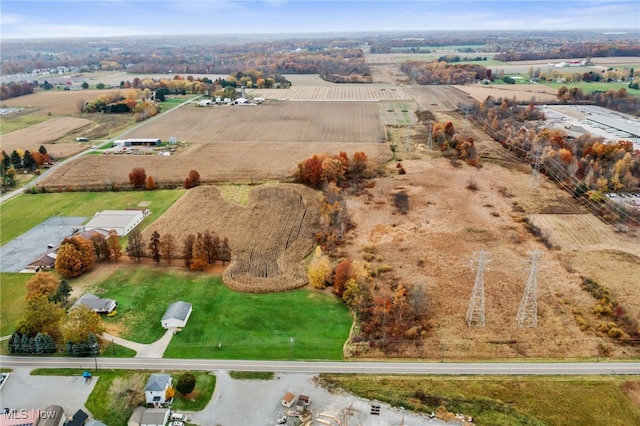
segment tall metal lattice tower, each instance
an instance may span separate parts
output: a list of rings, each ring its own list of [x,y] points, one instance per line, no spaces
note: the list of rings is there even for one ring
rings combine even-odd
[[[535,250],[532,257],[531,266],[529,277],[522,300],[519,307],[516,318],[518,327],[525,328],[537,328],[537,275],[539,251]]]
[[[485,263],[489,263],[491,261],[486,258],[487,252],[483,251],[479,251],[477,260],[472,260],[472,270],[474,267],[474,263],[477,263],[477,270],[476,277],[466,316],[466,322],[468,327],[477,326],[485,326],[485,309],[484,286],[484,277]]]
[[[542,146],[538,146],[536,150],[534,166],[532,172],[529,182],[529,190],[539,189],[540,185],[541,176],[540,173],[540,161]]]

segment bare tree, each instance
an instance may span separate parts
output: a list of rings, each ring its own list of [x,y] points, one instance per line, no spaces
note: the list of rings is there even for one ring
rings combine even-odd
[[[145,246],[143,237],[139,230],[133,230],[129,236],[129,241],[128,245],[126,249],[127,254],[131,259],[135,259],[139,264],[140,258],[145,255]]]
[[[171,266],[171,260],[175,257],[176,253],[177,245],[175,238],[172,234],[165,234],[161,237],[160,246],[160,252],[162,257],[166,260],[168,265]]]

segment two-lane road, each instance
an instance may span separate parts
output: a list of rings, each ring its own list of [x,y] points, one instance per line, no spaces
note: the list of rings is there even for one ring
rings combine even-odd
[[[349,373],[372,374],[412,374],[467,375],[640,375],[640,362],[600,362],[568,363],[564,362],[554,363],[457,363],[417,362],[377,362],[273,361],[220,360],[168,359],[123,358],[78,358],[20,357],[0,356],[0,364],[2,368],[20,367],[43,368],[79,368],[94,369],[97,362],[98,368],[144,370],[200,370],[267,371],[285,373]]]

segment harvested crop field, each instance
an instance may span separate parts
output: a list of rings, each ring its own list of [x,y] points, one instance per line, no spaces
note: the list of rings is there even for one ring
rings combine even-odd
[[[9,99],[2,101],[2,105],[8,107],[16,107],[29,108],[31,113],[36,113],[44,115],[51,114],[55,116],[60,115],[73,115],[78,113],[78,101],[88,102],[96,98],[101,94],[105,94],[104,90],[61,91],[59,90],[40,90],[32,94]]]
[[[160,218],[145,230],[146,237],[157,230],[161,235],[169,232],[180,241],[187,235],[201,233],[210,230],[222,239],[228,236],[233,256],[232,262],[223,273],[223,282],[234,290],[257,293],[289,290],[301,287],[308,283],[302,263],[303,258],[313,249],[318,228],[320,197],[317,192],[300,185],[277,184],[257,186],[252,189],[246,207],[225,200],[216,187],[198,187],[190,190]]]
[[[540,84],[522,84],[510,85],[507,84],[503,85],[474,85],[454,86],[463,92],[467,93],[478,101],[482,102],[489,96],[496,97],[503,97],[514,98],[524,101],[528,101],[534,98],[538,101],[547,102],[557,101],[557,90]]]
[[[192,143],[206,143],[218,141],[269,141],[292,142],[384,142],[384,134],[378,115],[378,109],[375,103],[352,102],[338,103],[312,102],[269,102],[258,106],[218,106],[199,108],[193,104],[185,106],[164,116],[162,120],[155,120],[127,135],[131,137],[159,137],[166,141],[171,136]]]
[[[123,186],[129,185],[128,174],[135,166],[144,168],[147,176],[152,176],[159,185],[171,184],[180,187],[191,170],[198,170],[203,183],[226,182],[245,182],[286,179],[294,173],[299,162],[315,154],[324,152],[334,154],[344,151],[351,155],[357,151],[364,151],[372,161],[383,162],[391,159],[391,154],[386,144],[378,143],[339,143],[319,142],[315,143],[277,142],[217,142],[208,144],[195,144],[177,155],[168,156],[98,155],[84,156],[69,163],[62,164],[55,172],[38,185],[49,188],[62,187],[102,186],[108,188],[114,183]]]
[[[61,117],[37,124],[24,129],[14,131],[1,136],[3,150],[9,153],[17,149],[37,151],[41,145],[46,145],[47,151],[53,156],[58,158],[67,156],[73,152],[78,152],[78,148],[77,144],[61,144],[57,145],[52,143],[71,132],[78,130],[91,125],[91,121],[86,119],[69,117]]]

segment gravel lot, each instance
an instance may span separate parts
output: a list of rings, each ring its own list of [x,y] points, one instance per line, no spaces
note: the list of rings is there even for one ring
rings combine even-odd
[[[286,392],[293,392],[296,396],[301,394],[309,396],[312,400],[309,408],[313,415],[313,425],[337,425],[336,421],[329,417],[320,417],[317,422],[319,412],[339,418],[350,405],[353,409],[353,414],[347,424],[369,426],[403,425],[407,426],[426,425],[446,425],[447,423],[412,413],[393,408],[383,404],[379,416],[370,415],[370,401],[345,393],[333,394],[315,384],[311,374],[277,374],[275,378],[269,381],[257,380],[233,380],[226,371],[216,371],[217,380],[216,389],[211,401],[203,411],[189,414],[192,423],[205,426],[264,425],[274,425],[289,409],[281,405],[281,400]]]

